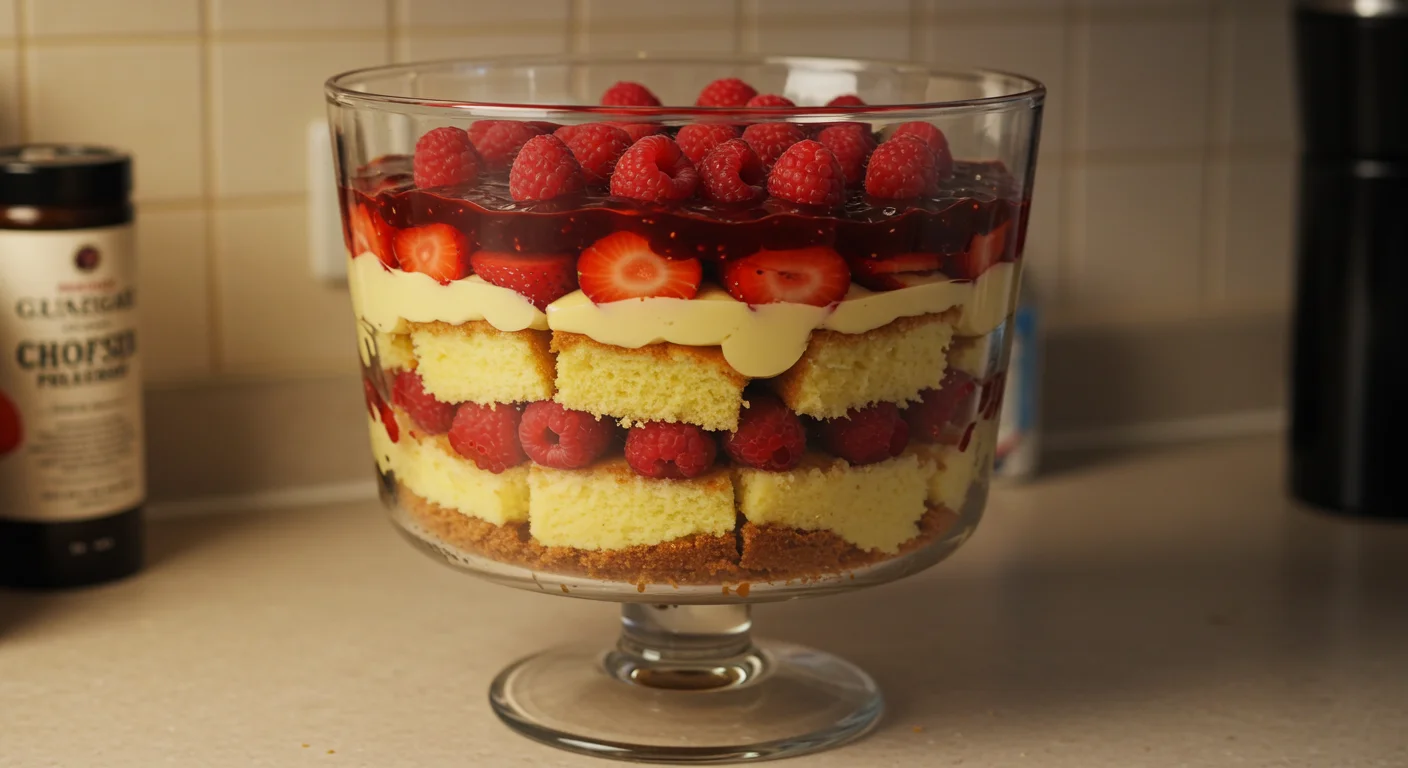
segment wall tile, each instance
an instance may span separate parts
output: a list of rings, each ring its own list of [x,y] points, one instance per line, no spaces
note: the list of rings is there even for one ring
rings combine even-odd
[[[377,42],[302,41],[269,43],[218,43],[213,46],[214,109],[217,194],[224,196],[301,193],[306,187],[304,145],[308,121],[326,116],[322,88],[326,78],[340,72],[384,62],[387,47]]]
[[[1239,15],[1225,21],[1232,29],[1223,37],[1231,47],[1230,57],[1231,67],[1230,141],[1237,145],[1265,145],[1292,146],[1298,141],[1293,78],[1292,28],[1289,12],[1276,15]]]
[[[19,107],[20,99],[18,66],[18,53],[15,48],[0,44],[0,143],[10,144],[20,140]]]
[[[314,372],[356,371],[357,361],[353,315],[346,285],[320,283],[309,275],[307,264],[304,205],[286,205],[239,209],[222,208],[216,211],[216,258],[219,292],[222,369],[232,373],[288,374]]]
[[[1061,274],[1063,223],[1067,208],[1064,196],[1066,171],[1061,166],[1053,164],[1039,165],[1032,200],[1032,205],[1023,257],[1028,277],[1023,279],[1034,280],[1045,302],[1057,300],[1061,294]]]
[[[462,36],[419,35],[413,34],[399,36],[395,43],[395,60],[402,62],[467,57],[492,56],[514,54],[542,54],[561,53],[567,50],[566,27],[561,32],[536,34],[501,34]]]
[[[872,0],[861,6],[851,0],[746,0],[745,13],[764,22],[782,19],[813,19],[829,16],[841,16],[859,19],[878,16],[908,16],[911,3],[907,0]]]
[[[642,51],[691,52],[729,52],[735,49],[735,31],[736,17],[734,4],[726,2],[695,2],[691,0],[583,0],[579,31],[579,46],[583,51],[612,52]]]
[[[1225,299],[1228,303],[1280,308],[1289,307],[1294,258],[1294,215],[1297,175],[1294,161],[1289,157],[1282,159],[1260,160],[1233,160],[1226,169],[1228,185],[1228,214],[1224,239],[1224,276]]]
[[[212,0],[212,27],[220,32],[262,30],[314,30],[385,29],[388,20],[386,0],[236,0]]]
[[[402,26],[435,28],[460,26],[470,28],[504,25],[565,25],[568,14],[569,0],[533,0],[529,2],[510,3],[499,0],[392,0],[398,25]]]
[[[140,199],[169,199],[200,195],[203,187],[200,128],[202,124],[200,58],[197,44],[148,45],[48,46],[28,49],[28,137],[36,141],[73,141],[109,144],[133,151],[135,159],[135,195]]]
[[[970,68],[977,67],[1004,70],[1036,78],[1047,86],[1048,92],[1043,119],[1042,151],[1048,156],[1066,152],[1066,112],[1069,96],[1066,73],[1066,38],[1064,25],[1056,21],[1027,23],[946,23],[939,19],[928,24],[927,58],[932,63],[949,67]]]
[[[16,32],[15,26],[16,14],[16,0],[0,0],[0,38],[5,38],[14,36]]]
[[[1089,45],[1084,72],[1072,73],[1085,82],[1086,104],[1084,114],[1077,117],[1084,122],[1083,136],[1072,137],[1088,150],[1139,150],[1201,147],[1206,143],[1209,93],[1210,24],[1207,20],[1187,21],[1153,21],[1097,22],[1084,25]]]
[[[76,34],[113,36],[127,34],[172,33],[196,33],[199,29],[199,0],[25,0],[27,4],[27,25],[29,34],[38,36]]]
[[[910,30],[907,24],[859,25],[852,21],[837,20],[833,26],[814,26],[800,27],[780,22],[760,23],[757,32],[757,52],[768,54],[789,54],[843,56],[902,59],[910,57]]]
[[[963,12],[980,11],[1009,12],[1014,11],[1042,11],[1063,12],[1070,0],[929,0],[929,4],[936,11],[942,13],[959,11]]]
[[[1071,302],[1089,312],[1107,308],[1153,310],[1196,308],[1200,295],[1200,264],[1202,255],[1203,171],[1201,164],[1164,163],[1111,165],[1071,169],[1073,186],[1068,210],[1071,239],[1069,282],[1063,287]]]
[[[195,378],[211,372],[208,275],[209,262],[206,235],[207,214],[201,210],[179,211],[138,209],[137,218],[137,250],[139,259],[141,323],[144,378],[148,383]]]

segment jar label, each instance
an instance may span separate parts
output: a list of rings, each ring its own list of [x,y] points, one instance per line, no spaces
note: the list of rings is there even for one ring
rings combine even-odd
[[[39,522],[71,521],[100,517],[140,505],[145,495],[141,382],[137,351],[136,268],[130,225],[97,229],[61,231],[0,231],[0,518]]]

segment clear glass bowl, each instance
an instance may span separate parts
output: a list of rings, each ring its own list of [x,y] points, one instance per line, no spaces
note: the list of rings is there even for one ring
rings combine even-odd
[[[554,650],[513,665],[494,682],[490,699],[503,720],[532,737],[570,749],[629,759],[698,762],[774,757],[827,747],[863,733],[881,713],[881,696],[864,672],[815,650],[752,643],[747,605],[871,586],[925,569],[952,553],[975,529],[986,497],[1032,186],[1044,88],[1028,78],[993,72],[947,73],[912,64],[816,58],[581,57],[438,62],[381,67],[338,75],[327,86],[372,444],[387,509],[406,537],[445,562],[509,586],[625,603],[622,639],[611,653]],[[744,103],[754,92],[786,97]]]

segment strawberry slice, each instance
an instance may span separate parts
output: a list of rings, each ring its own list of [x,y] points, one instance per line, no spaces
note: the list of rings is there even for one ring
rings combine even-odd
[[[465,277],[469,272],[468,251],[465,236],[452,226],[444,223],[434,223],[423,226],[405,229],[396,233],[393,245],[394,253],[402,269],[426,274],[444,284]]]
[[[632,232],[618,232],[598,240],[583,251],[577,265],[579,283],[582,290],[594,303],[599,304],[634,298],[659,297],[690,299],[696,295],[702,276],[699,259],[667,259],[653,251],[644,237]]]
[[[988,234],[975,234],[970,241],[967,249],[963,252],[952,256],[944,271],[948,276],[964,279],[975,279],[988,269],[1002,260],[1006,253],[1008,245],[1008,235],[1011,225],[1010,221],[994,229]]]
[[[388,269],[397,267],[398,263],[392,247],[392,228],[376,210],[364,204],[357,204],[348,210],[348,222],[351,233],[351,250],[354,257],[368,252],[373,253]]]
[[[826,306],[843,299],[851,282],[849,270],[845,261],[835,250],[820,245],[795,250],[761,250],[747,257],[726,264],[723,273],[724,288],[732,297],[749,304],[763,304],[781,302]]]
[[[938,253],[918,252],[911,252],[883,258],[858,258],[851,261],[852,280],[866,288],[877,291],[893,290],[911,285],[913,278],[938,271],[941,266],[941,257]]]
[[[548,304],[577,289],[577,277],[574,257],[570,254],[523,254],[480,250],[470,256],[472,271],[488,283],[510,289],[525,297],[540,310],[545,310]]]

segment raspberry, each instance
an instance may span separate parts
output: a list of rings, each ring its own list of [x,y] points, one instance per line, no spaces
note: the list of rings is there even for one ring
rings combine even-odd
[[[554,135],[564,142],[583,169],[586,181],[593,184],[606,183],[620,156],[632,143],[630,136],[619,127],[604,123],[594,123],[585,125],[560,128]]]
[[[527,404],[518,428],[518,438],[526,454],[537,464],[560,469],[574,469],[589,466],[606,451],[615,433],[615,428],[609,421],[599,420],[589,413],[568,409],[552,401],[540,401]]]
[[[684,200],[693,194],[699,180],[697,171],[673,140],[666,136],[651,135],[641,139],[631,146],[619,159],[610,180],[610,191],[612,195],[645,202],[662,203]]]
[[[416,144],[413,161],[413,177],[416,187],[425,188],[463,184],[472,184],[478,177],[481,161],[466,131],[447,126],[434,129],[422,135]]]
[[[413,371],[401,371],[394,379],[392,396],[393,402],[404,410],[419,427],[427,433],[434,435],[448,432],[456,414],[456,405],[440,401],[433,395],[425,391],[421,377]]]
[[[864,180],[865,191],[873,197],[888,199],[906,199],[937,192],[936,160],[934,154],[922,140],[900,137],[888,140],[880,144],[871,155]]]
[[[752,98],[757,95],[757,91],[742,81],[736,78],[724,78],[713,81],[704,87],[696,101],[696,106],[707,107],[742,107]]]
[[[713,148],[698,166],[706,198],[724,203],[736,203],[749,201],[762,196],[766,175],[760,159],[747,143],[739,139],[731,139]]]
[[[600,104],[608,106],[643,106],[647,107],[660,106],[661,102],[649,89],[638,83],[626,81],[619,81],[610,87],[603,93]]]
[[[965,428],[977,415],[979,403],[979,388],[976,380],[968,374],[953,368],[949,368],[938,388],[922,390],[920,401],[909,405],[902,413],[916,441],[949,444],[958,444]]]
[[[857,96],[853,94],[843,94],[835,97],[827,102],[826,106],[831,107],[842,107],[865,106],[865,102]]]
[[[633,144],[646,136],[658,134],[663,131],[663,126],[652,123],[642,123],[614,122],[612,124],[626,132]]]
[[[506,120],[479,120],[469,126],[468,135],[483,162],[483,168],[489,170],[501,170],[509,167],[520,148],[531,138],[543,132],[537,127],[528,123]]]
[[[908,444],[909,427],[901,417],[898,407],[894,403],[883,402],[858,410],[852,409],[843,417],[822,421],[820,435],[823,446],[833,454],[853,464],[868,464],[882,461],[900,454]]]
[[[845,179],[843,169],[834,154],[819,142],[804,139],[791,146],[778,160],[768,176],[768,190],[773,196],[803,205],[833,207],[840,204],[844,193]]]
[[[714,463],[717,447],[712,437],[698,426],[680,423],[649,422],[629,429],[625,445],[625,458],[633,470],[646,477],[679,479],[695,477],[709,470]]]
[[[516,201],[537,201],[546,200],[581,190],[584,185],[584,176],[582,168],[570,149],[557,137],[550,135],[537,135],[526,142],[513,162],[509,178],[509,195]]]
[[[795,102],[785,97],[774,94],[759,94],[749,99],[743,106],[753,108],[767,108],[796,107]]]
[[[863,182],[867,158],[877,145],[869,126],[858,123],[843,123],[824,128],[818,136],[818,141],[835,155],[841,166],[847,186],[858,186]]]
[[[941,180],[952,173],[953,159],[952,154],[946,137],[941,130],[927,122],[914,121],[900,124],[891,135],[891,139],[906,136],[921,139],[935,155],[936,163],[936,176]]]
[[[706,154],[716,146],[739,136],[739,130],[733,126],[722,124],[690,124],[681,128],[677,134],[676,141],[684,153],[694,165],[699,166]]]
[[[370,415],[381,422],[390,440],[394,443],[398,443],[400,434],[398,423],[394,412],[382,397],[377,388],[370,378],[364,376],[362,380],[364,387],[364,396]]]
[[[473,461],[478,468],[498,474],[527,460],[517,439],[521,414],[515,406],[507,404],[483,405],[466,401],[458,407],[448,435],[451,446],[460,456]]]
[[[740,463],[751,467],[773,471],[783,471],[796,467],[806,450],[806,433],[801,421],[777,396],[761,393],[748,395],[749,407],[741,411],[737,430],[725,438],[724,449],[731,458]]]
[[[773,122],[750,125],[744,129],[742,137],[755,151],[766,168],[771,169],[781,155],[791,146],[805,138],[803,130],[795,124]]]

